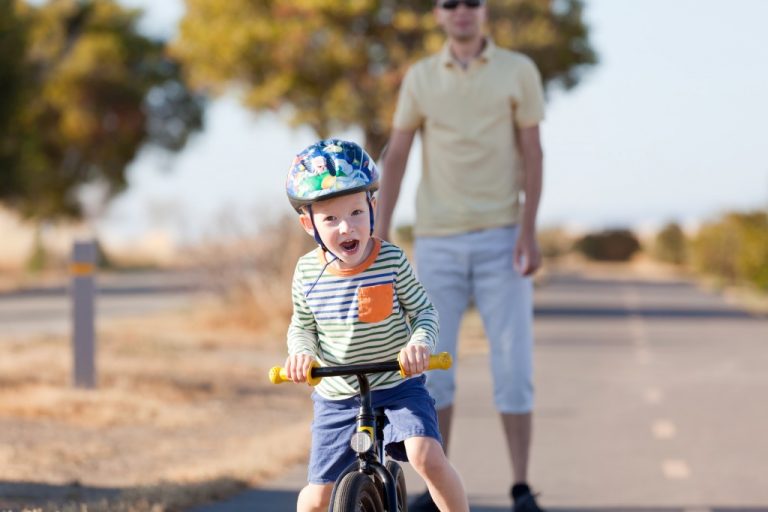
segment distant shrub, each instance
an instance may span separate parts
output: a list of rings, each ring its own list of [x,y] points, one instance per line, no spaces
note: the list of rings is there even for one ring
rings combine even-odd
[[[675,222],[671,222],[661,229],[656,236],[653,250],[653,254],[655,258],[661,261],[678,265],[685,263],[687,258],[687,240],[685,234],[679,225]]]
[[[728,213],[718,220],[703,225],[691,244],[691,257],[693,268],[700,273],[716,276],[728,283],[749,283],[768,291],[768,212],[757,211],[745,213]]]
[[[640,248],[640,244],[636,236],[630,231],[626,229],[616,229],[614,230],[606,230],[599,233],[588,234],[577,241],[575,245],[576,249],[590,259],[601,261],[628,261]]]
[[[556,258],[564,255],[572,250],[574,243],[573,238],[565,229],[558,227],[549,227],[538,230],[537,237],[541,253],[544,258]]]

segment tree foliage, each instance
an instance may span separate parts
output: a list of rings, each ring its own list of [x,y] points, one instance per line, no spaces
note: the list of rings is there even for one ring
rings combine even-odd
[[[661,261],[678,265],[681,265],[686,262],[687,256],[686,252],[687,240],[685,234],[679,224],[674,222],[670,222],[659,231],[655,237],[654,252],[655,257]]]
[[[768,292],[768,211],[754,211],[752,212],[731,212],[714,221],[709,222],[702,226],[691,244],[691,258],[694,269],[704,274],[716,276],[729,284],[748,283]]]
[[[443,38],[432,16],[433,0],[402,1],[385,0],[187,0],[187,9],[173,52],[187,65],[193,85],[209,92],[218,93],[233,85],[242,88],[246,105],[256,110],[285,108],[293,125],[309,125],[323,138],[331,131],[348,126],[360,126],[365,133],[367,149],[376,157],[388,136],[398,86],[409,64],[419,58],[440,48]],[[490,32],[499,45],[521,51],[532,57],[540,68],[545,84],[561,83],[567,89],[577,84],[581,67],[596,63],[595,54],[590,45],[580,0],[493,0],[489,5]]]
[[[632,231],[625,229],[613,229],[585,235],[576,242],[575,248],[590,259],[600,261],[612,261],[617,262],[630,260],[633,255],[642,248],[637,238]]]
[[[34,218],[79,217],[83,213],[77,193],[83,184],[99,183],[110,196],[125,188],[125,169],[146,142],[176,151],[184,145],[189,134],[201,125],[201,103],[188,90],[182,81],[180,66],[166,55],[165,44],[140,34],[135,26],[141,11],[124,9],[114,0],[53,0],[38,6],[19,0],[0,0],[0,200],[23,215]]]

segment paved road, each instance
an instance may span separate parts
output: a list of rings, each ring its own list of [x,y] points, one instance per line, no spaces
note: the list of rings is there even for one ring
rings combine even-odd
[[[537,407],[531,481],[541,493],[540,502],[552,511],[691,512],[768,510],[768,320],[749,316],[714,295],[682,282],[653,283],[624,280],[598,280],[560,274],[546,283],[536,293],[536,365]],[[473,512],[509,511],[507,493],[510,477],[500,425],[491,405],[486,355],[477,351],[460,356],[456,427],[451,456],[466,483]],[[265,486],[244,493],[227,502],[204,507],[195,512],[294,511],[296,494],[304,482],[305,468],[300,464]],[[412,494],[423,489],[423,485],[408,468],[408,487]]]
[[[97,320],[129,316],[134,316],[166,310],[186,307],[201,288],[200,279],[193,274],[184,272],[127,272],[123,273],[103,273],[96,276],[98,291],[96,304]],[[0,324],[3,338],[23,339],[32,336],[60,336],[69,335],[71,328],[71,305],[68,282],[56,282],[10,291],[0,292]]]

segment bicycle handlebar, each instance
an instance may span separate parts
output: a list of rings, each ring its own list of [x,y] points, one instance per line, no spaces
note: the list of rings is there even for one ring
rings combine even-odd
[[[379,373],[389,371],[399,371],[403,379],[407,376],[399,360],[397,361],[321,367],[316,361],[313,362],[307,379],[307,383],[312,386],[316,385],[325,377],[333,376],[354,375],[360,373]],[[431,356],[427,370],[442,369],[449,369],[452,365],[452,356],[447,352],[442,352]],[[285,369],[279,366],[275,366],[269,370],[269,380],[274,384],[279,384],[285,382],[291,382]]]

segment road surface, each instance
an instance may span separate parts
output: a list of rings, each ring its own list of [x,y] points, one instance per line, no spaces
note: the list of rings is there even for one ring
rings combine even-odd
[[[564,274],[552,277],[537,290],[535,355],[537,402],[530,482],[540,494],[540,502],[551,511],[768,512],[768,319],[753,317],[720,298],[685,282],[647,282],[619,279],[596,279]],[[450,456],[465,482],[473,512],[509,511],[508,489],[511,478],[500,424],[491,404],[487,357],[482,349],[467,350],[459,357],[459,388]],[[305,476],[305,467],[299,464],[260,488],[247,491],[229,500],[199,508],[195,512],[292,511]],[[408,489],[412,495],[425,488],[408,467]]]

